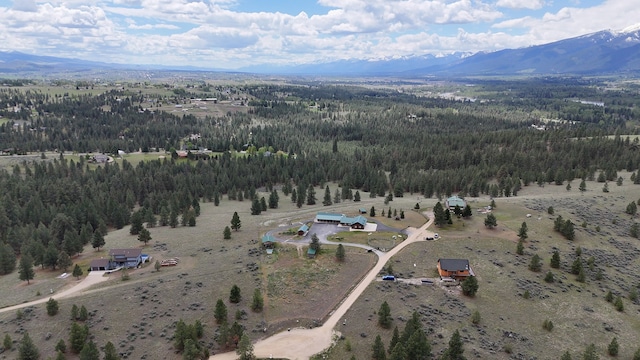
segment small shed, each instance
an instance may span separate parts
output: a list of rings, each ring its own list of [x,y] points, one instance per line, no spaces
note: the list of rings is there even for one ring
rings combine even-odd
[[[303,224],[298,230],[297,234],[300,236],[304,236],[308,233],[309,229],[309,226],[307,224]]]
[[[316,249],[309,247],[307,253],[307,257],[311,259],[316,257]]]
[[[359,208],[359,213],[362,214],[367,214],[367,210],[364,208]]]
[[[274,245],[276,241],[275,242],[275,238],[272,234],[268,233],[264,235],[261,240],[262,244],[265,248],[269,249],[273,248]]]

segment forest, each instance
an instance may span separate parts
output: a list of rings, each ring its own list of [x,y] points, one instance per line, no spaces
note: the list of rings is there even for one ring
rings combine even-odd
[[[467,99],[449,99],[434,95],[434,87],[411,84],[383,85],[330,85],[301,81],[289,84],[256,83],[247,85],[214,86],[196,81],[168,92],[166,86],[151,88],[134,83],[98,90],[90,83],[33,84],[30,80],[5,81],[0,91],[0,143],[5,156],[30,153],[42,154],[40,161],[23,161],[0,171],[0,264],[0,275],[14,271],[16,256],[28,252],[37,265],[56,267],[56,253],[74,254],[111,228],[119,229],[130,223],[134,213],[154,225],[197,216],[199,202],[218,202],[222,196],[250,204],[257,189],[289,191],[336,181],[343,188],[370,192],[372,196],[402,197],[409,194],[440,198],[454,194],[475,197],[486,194],[496,197],[516,196],[523,186],[563,185],[576,179],[615,181],[619,170],[636,172],[640,166],[638,131],[638,87],[627,83],[615,84],[602,80],[540,78],[528,80],[489,80],[448,84],[469,90]],[[176,113],[165,109],[187,103],[198,97],[240,100],[238,109],[219,116]],[[119,152],[161,152],[170,155],[158,160],[97,165],[89,162],[91,152],[118,156]],[[575,99],[603,102],[605,106],[581,103]],[[190,151],[187,159],[177,157],[177,150]],[[64,91],[65,87],[85,92]]]

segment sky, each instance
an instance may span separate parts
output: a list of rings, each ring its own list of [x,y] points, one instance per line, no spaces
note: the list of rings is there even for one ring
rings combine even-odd
[[[532,46],[603,30],[621,30],[640,23],[640,5],[634,0],[209,0],[0,0],[0,50],[114,63],[192,66],[230,70],[265,64],[285,66],[350,59],[382,59],[421,55],[443,55],[455,52],[471,53]]]

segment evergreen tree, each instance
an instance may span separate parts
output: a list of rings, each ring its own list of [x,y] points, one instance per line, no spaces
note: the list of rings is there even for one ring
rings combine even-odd
[[[616,336],[614,337],[608,346],[608,354],[611,356],[617,356],[619,351],[619,347]]]
[[[104,356],[103,360],[121,360],[120,356],[118,354],[116,349],[114,345],[110,341],[106,343],[106,344],[103,351],[104,351]]]
[[[104,246],[106,242],[105,241],[104,237],[99,231],[95,231],[92,236],[92,247],[98,251],[100,250],[100,248]]]
[[[78,315],[79,309],[76,304],[74,304],[72,305],[71,314],[71,320],[75,320],[74,321],[78,319]]]
[[[9,334],[7,333],[4,338],[3,341],[3,350],[6,351],[10,350],[12,348],[13,344],[13,342]]]
[[[337,204],[341,202],[342,198],[341,197],[340,191],[337,187],[334,192],[333,203]]]
[[[523,222],[519,230],[518,236],[520,240],[524,241],[525,240],[528,238],[527,231],[528,233],[528,228],[526,222]]]
[[[231,239],[231,230],[229,226],[225,226],[223,233],[223,238],[226,239]]]
[[[260,203],[261,211],[267,211],[267,203],[264,197],[261,197],[260,199]]]
[[[237,212],[234,212],[231,222],[231,229],[235,230],[233,231],[238,231],[241,227],[241,221]]]
[[[83,275],[83,271],[79,265],[77,264],[75,264],[72,274],[72,276],[77,277],[75,278],[79,280],[79,277]]]
[[[477,280],[474,276],[468,276],[461,284],[462,291],[464,295],[472,297],[477,293],[479,286]]]
[[[583,193],[586,191],[586,184],[585,179],[582,179],[579,185],[579,190],[582,194]]]
[[[167,206],[163,206],[160,210],[160,214],[159,221],[160,226],[167,226],[169,223],[169,217],[170,213],[169,210]]]
[[[47,301],[46,306],[47,313],[49,316],[53,316],[57,314],[59,310],[59,306],[57,301],[55,299],[51,298]]]
[[[35,274],[33,267],[33,261],[30,255],[25,254],[20,257],[19,272],[19,279],[23,281],[27,281],[29,285],[31,280],[34,278]]]
[[[342,244],[339,244],[336,250],[336,259],[341,262],[343,262],[345,258],[345,250]]]
[[[279,197],[277,193],[277,190],[274,189],[270,194],[269,199],[269,208],[274,209],[278,208]]]
[[[411,336],[408,341],[405,345],[406,354],[409,359],[429,359],[431,356],[431,347],[422,328],[419,327]]]
[[[524,244],[522,240],[519,240],[517,244],[516,253],[519,255],[523,255],[524,253]]]
[[[30,337],[28,332],[24,332],[23,336],[20,342],[18,349],[18,360],[37,360],[41,357],[38,349],[33,342]]]
[[[456,330],[452,336],[449,342],[449,346],[448,346],[440,360],[466,360],[466,357],[463,356],[464,350],[462,341],[458,330]]]
[[[328,185],[326,185],[325,190],[323,201],[323,206],[328,206],[332,205],[331,193]]]
[[[404,347],[402,343],[397,343],[393,348],[390,353],[390,355],[389,360],[401,360],[412,359],[408,357],[407,352]]]
[[[256,288],[253,295],[251,309],[255,312],[260,312],[263,310],[264,304],[264,300],[262,295],[260,289]]]
[[[179,222],[178,221],[178,212],[176,207],[172,205],[169,216],[169,221],[168,223],[171,228],[176,228]]]
[[[447,222],[446,215],[443,207],[441,203],[437,202],[433,209],[434,217],[434,221],[435,225],[439,227],[444,226]]]
[[[630,236],[637,239],[640,238],[640,226],[639,224],[634,222],[631,226],[630,229]]]
[[[567,351],[561,356],[560,360],[572,360],[571,353],[570,355],[569,351]]]
[[[390,352],[395,349],[396,345],[398,344],[400,340],[398,327],[396,325],[394,328],[392,337],[389,345],[388,350]]]
[[[230,293],[229,300],[231,303],[239,303],[241,300],[241,292],[240,288],[236,285],[234,284],[231,289]]]
[[[67,270],[73,263],[69,255],[64,251],[60,251],[58,255],[58,259],[57,263],[59,267],[60,268],[65,272],[67,272]]]
[[[184,340],[183,345],[183,355],[182,359],[185,360],[196,360],[201,359],[200,354],[201,356],[201,352],[195,340],[191,338],[188,338]]]
[[[384,347],[384,345],[382,342],[380,335],[377,335],[372,349],[372,359],[377,360],[386,360],[386,355]]]
[[[80,350],[79,359],[82,360],[100,360],[100,354],[98,349],[94,342],[90,339],[89,341],[85,343],[81,351]]]
[[[554,250],[553,254],[550,261],[550,266],[553,268],[560,268],[560,257],[559,252],[558,250]]]
[[[86,321],[88,318],[88,312],[85,306],[83,305],[82,304],[79,310],[78,319],[80,321]]]
[[[392,322],[392,316],[391,318],[390,308],[387,302],[385,300],[381,305],[379,310],[378,313],[378,323],[381,327],[386,329],[390,327]]]
[[[353,200],[355,202],[360,202],[361,200],[361,196],[358,190],[357,189],[354,195]]]
[[[260,199],[254,198],[252,202],[251,211],[251,215],[260,215],[260,214],[262,211],[262,207],[259,200]]]
[[[216,323],[220,324],[226,322],[227,320],[227,308],[223,301],[219,298],[216,303],[215,309],[214,312],[214,317],[216,321]]]
[[[130,228],[130,234],[133,235],[138,235],[139,233],[143,228],[143,219],[142,215],[140,211],[135,211],[137,212],[133,212],[130,218],[131,227]]]
[[[75,353],[80,353],[86,341],[88,334],[88,328],[81,326],[77,323],[73,322],[71,326],[69,343],[71,351]]]
[[[16,256],[14,250],[8,245],[0,241],[0,275],[4,275],[13,272],[16,267]]]
[[[533,271],[534,272],[538,272],[541,270],[542,264],[540,257],[536,254],[532,257],[530,264],[529,265],[529,270]]]
[[[484,221],[484,225],[488,228],[491,229],[497,226],[497,220],[494,214],[493,213],[489,213],[485,219]]]
[[[369,214],[371,217],[375,217],[376,215],[375,207],[373,205],[370,210]]]
[[[596,347],[593,343],[589,345],[588,345],[583,354],[583,360],[599,360],[599,356],[598,356]]]
[[[312,234],[310,246],[311,249],[315,250],[316,254],[319,254],[321,246],[320,245],[319,239],[316,233],[315,233],[313,234]]]
[[[309,205],[315,205],[316,203],[315,190],[312,184],[310,184],[307,191],[307,199],[306,204]]]
[[[146,246],[148,242],[152,239],[151,235],[148,229],[144,228],[143,228],[139,231],[138,236],[138,241],[143,242],[145,246]]]
[[[253,346],[247,334],[243,334],[240,338],[236,352],[239,356],[239,360],[255,360],[256,358],[253,352]]]

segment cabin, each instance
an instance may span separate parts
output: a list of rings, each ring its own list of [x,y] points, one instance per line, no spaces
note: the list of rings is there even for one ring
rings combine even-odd
[[[276,241],[274,236],[272,234],[268,233],[264,235],[261,240],[263,247],[265,247],[267,249],[271,249],[273,248]]]
[[[474,275],[470,267],[468,259],[438,259],[437,266],[438,272],[441,278],[463,279],[469,276],[473,276]]]
[[[139,267],[143,263],[142,256],[142,250],[138,248],[129,248],[127,249],[112,249],[109,251],[109,255],[114,266],[115,267],[119,267],[132,268]]]
[[[309,231],[310,228],[309,227],[307,224],[304,224],[298,229],[297,234],[300,236],[306,236]]]
[[[465,200],[457,196],[451,196],[453,197],[449,197],[446,201],[446,205],[449,210],[454,210],[457,205],[460,209],[464,209],[467,205]]]

